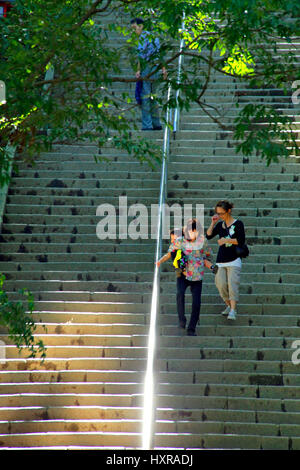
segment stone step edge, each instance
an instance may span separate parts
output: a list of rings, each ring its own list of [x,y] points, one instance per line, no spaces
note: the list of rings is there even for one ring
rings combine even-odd
[[[41,423],[45,424],[50,423],[54,424],[59,423],[102,423],[106,424],[109,423],[115,423],[120,421],[124,422],[137,423],[142,423],[141,419],[128,418],[100,419],[94,418],[86,419],[82,418],[74,419],[66,419],[59,418],[55,419],[50,419],[46,420],[41,419],[23,420],[15,420],[3,421],[2,423],[26,424]],[[289,427],[291,426],[300,428],[300,424],[288,423],[280,423],[241,421],[236,421],[206,420],[204,421],[199,419],[189,422],[196,425],[200,423],[204,425],[207,424],[215,424],[234,425],[238,426],[247,424],[254,425],[260,427],[267,426],[282,427]],[[174,422],[179,424],[182,423],[186,424],[188,421],[178,418],[180,419],[174,419],[174,421],[163,419],[156,419],[154,423],[159,424]],[[47,409],[51,409],[51,407],[47,407]],[[240,413],[240,410],[236,410],[236,411]],[[249,411],[249,413],[253,413],[253,411]],[[219,411],[217,408],[215,411]],[[271,414],[273,412],[267,412]],[[209,411],[212,412],[211,408]],[[228,411],[233,411],[231,410],[225,410]]]

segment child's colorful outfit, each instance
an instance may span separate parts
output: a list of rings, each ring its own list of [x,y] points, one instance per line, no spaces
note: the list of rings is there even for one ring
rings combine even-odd
[[[200,313],[201,302],[202,282],[204,274],[204,261],[212,252],[205,237],[201,235],[195,242],[191,242],[182,237],[175,240],[169,247],[168,252],[173,252],[179,250],[181,250],[186,259],[186,265],[185,267],[186,275],[181,274],[177,279],[177,310],[179,321],[179,325],[184,328],[186,324],[185,309],[185,292],[187,287],[191,287],[192,299],[192,311],[188,328],[188,334],[193,335],[195,334],[196,326],[199,319]]]

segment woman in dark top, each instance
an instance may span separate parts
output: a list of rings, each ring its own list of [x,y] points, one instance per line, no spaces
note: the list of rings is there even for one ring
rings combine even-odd
[[[218,269],[215,279],[215,283],[221,296],[225,303],[226,307],[222,314],[231,320],[235,320],[237,313],[237,302],[239,298],[239,294],[240,276],[242,264],[241,259],[237,256],[235,247],[244,245],[245,241],[245,236],[244,225],[242,221],[235,219],[232,215],[233,204],[227,201],[223,200],[217,203],[215,208],[216,214],[212,217],[212,221],[206,233],[206,237],[209,241],[218,234],[219,238],[218,242],[219,246],[216,262]]]

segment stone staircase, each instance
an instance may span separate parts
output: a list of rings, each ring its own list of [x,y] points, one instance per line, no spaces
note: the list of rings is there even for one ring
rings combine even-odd
[[[0,245],[0,271],[6,274],[6,288],[15,299],[19,288],[27,287],[35,294],[35,318],[41,321],[36,334],[47,345],[47,357],[44,363],[19,354],[2,329],[0,339],[6,343],[6,361],[0,365],[0,448],[83,449],[130,449],[141,447],[143,391],[155,244],[155,240],[98,240],[96,208],[104,202],[118,207],[120,196],[128,196],[128,206],[135,203],[158,204],[160,169],[152,170],[115,150],[106,148],[102,153],[109,161],[96,164],[92,155],[99,150],[91,145],[55,146],[52,152],[42,154],[34,167],[22,165],[10,185]],[[244,158],[235,155],[231,135],[221,131],[194,106],[188,115],[182,115],[180,131],[171,145],[168,188],[168,203],[204,203],[206,226],[216,201],[226,197],[235,202],[235,215],[244,221],[252,254],[243,264],[241,295],[237,322],[230,324],[218,314],[222,307],[211,272],[206,271],[198,337],[187,337],[178,331],[175,307],[175,277],[170,263],[161,267],[161,310],[159,320],[158,387],[155,433],[155,448],[188,448],[300,449],[299,366],[292,364],[292,342],[299,337],[299,229],[298,207],[299,199],[298,162],[293,159],[268,168],[255,157]],[[228,122],[235,116],[234,99],[248,99],[243,95],[236,96],[236,91],[250,91],[217,75],[207,99],[213,104],[217,96],[228,108]],[[162,143],[162,132],[149,135],[156,143]],[[287,96],[285,111],[295,113]]]
[[[181,117],[181,130],[173,143],[168,184],[168,204],[205,204],[205,227],[209,225],[215,203],[221,199],[228,199],[236,204],[233,215],[244,222],[251,256],[243,261],[238,317],[234,323],[219,315],[224,307],[214,284],[213,274],[206,270],[202,293],[202,304],[197,337],[189,337],[177,328],[176,300],[176,280],[171,268],[163,264],[159,348],[155,448],[210,449],[300,449],[300,408],[298,399],[300,388],[300,366],[292,363],[293,342],[300,337],[299,322],[300,305],[299,284],[300,277],[299,196],[299,159],[292,158],[269,167],[257,157],[236,156],[231,133],[222,131],[199,109],[194,107]],[[236,115],[235,101],[246,103],[253,100],[268,102],[283,112],[295,117],[295,125],[299,127],[299,108],[294,108],[290,97],[277,90],[250,90],[244,85],[217,75],[205,99],[210,105],[223,105],[227,110],[225,121],[231,123]],[[191,306],[191,293],[186,291],[187,315]],[[218,246],[215,238],[210,243],[216,256]]]
[[[1,420],[0,441],[2,447],[109,447],[118,448],[139,447],[141,443],[141,420],[149,305],[152,284],[154,240],[99,240],[96,235],[96,227],[101,218],[96,216],[97,206],[104,203],[112,204],[118,208],[119,194],[128,195],[128,206],[140,200],[139,195],[142,189],[144,203],[157,202],[160,174],[112,150],[106,153],[109,163],[95,163],[91,154],[94,148],[74,146],[57,147],[52,153],[44,153],[33,168],[22,166],[18,176],[14,176],[10,186],[0,245],[1,256],[0,269],[7,276],[6,288],[17,299],[16,290],[27,286],[35,296],[36,320],[41,320],[37,333],[47,347],[47,358],[43,364],[38,360],[27,360],[25,351],[21,358],[3,331],[1,338],[6,344],[6,362],[0,366],[0,408]],[[48,333],[43,332],[42,325],[46,326]]]

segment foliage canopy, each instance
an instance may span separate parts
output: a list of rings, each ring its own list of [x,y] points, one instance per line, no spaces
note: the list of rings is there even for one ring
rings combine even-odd
[[[2,177],[6,174],[4,146],[9,142],[33,158],[41,150],[50,148],[52,143],[89,140],[101,146],[107,142],[129,151],[140,161],[156,162],[160,157],[146,139],[134,138],[131,132],[134,127],[129,111],[137,112],[137,107],[128,94],[114,95],[111,90],[112,83],[135,82],[134,74],[122,76],[122,60],[128,60],[136,42],[129,29],[129,19],[141,15],[146,21],[146,27],[162,39],[161,61],[168,65],[169,79],[161,84],[164,91],[170,84],[181,92],[180,107],[188,109],[194,101],[224,128],[232,130],[235,138],[247,142],[246,146],[239,142],[239,150],[247,149],[248,154],[255,151],[270,162],[278,156],[288,154],[287,147],[291,145],[292,122],[284,115],[274,109],[251,106],[241,112],[231,126],[225,125],[218,110],[209,110],[204,98],[214,72],[218,71],[231,78],[243,80],[252,87],[281,87],[286,94],[291,94],[291,84],[300,78],[300,71],[297,65],[297,50],[293,49],[293,38],[299,38],[300,20],[300,4],[295,0],[282,1],[276,0],[155,0],[96,0],[92,1],[80,0],[16,0],[7,18],[1,18],[0,42],[1,46],[0,77],[6,82],[7,102],[1,106],[0,124]],[[181,84],[177,80],[178,40],[185,38],[185,44],[181,52],[186,60],[181,76]],[[259,143],[261,129],[257,124],[258,113],[264,124],[262,131],[264,138],[269,136],[265,129],[272,128],[268,141],[276,146],[269,151]],[[125,36],[123,46],[110,40],[115,32]],[[292,46],[278,53],[278,43],[284,41]],[[55,76],[45,80],[45,73],[54,66]],[[165,106],[167,94],[163,92],[161,101]],[[185,14],[185,30],[182,29],[182,14]],[[174,106],[174,95],[169,103]],[[245,129],[244,122],[252,128]]]

